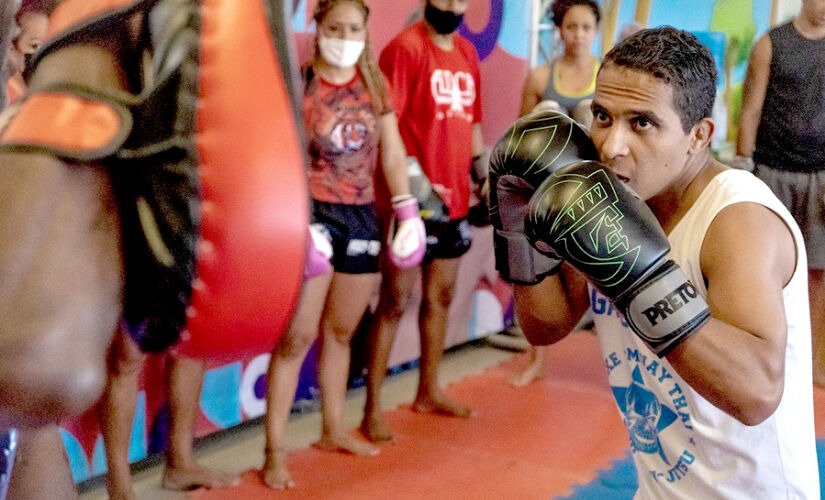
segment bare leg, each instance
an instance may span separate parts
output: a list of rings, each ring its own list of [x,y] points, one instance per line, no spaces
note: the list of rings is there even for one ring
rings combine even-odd
[[[163,475],[162,484],[164,488],[181,491],[194,489],[199,487],[216,488],[239,484],[239,476],[209,469],[198,464],[194,455],[194,425],[199,407],[199,402],[205,370],[205,362],[198,360],[182,357],[171,359],[168,382],[170,424],[166,466]]]
[[[107,488],[110,500],[131,500],[136,498],[132,485],[128,454],[132,425],[136,404],[139,376],[146,357],[127,333],[121,329],[117,333],[109,354],[109,374],[106,387],[98,407],[98,414],[107,459]]]
[[[369,339],[370,353],[367,367],[368,371],[366,382],[366,399],[364,415],[361,425],[361,432],[373,443],[392,441],[392,431],[384,421],[381,412],[381,390],[388,366],[388,361],[398,324],[409,302],[413,288],[420,277],[420,268],[404,269],[395,268],[392,264],[385,260],[383,277],[377,313],[370,325]]]
[[[546,346],[534,346],[530,345],[528,349],[530,360],[527,366],[521,371],[513,375],[510,379],[510,383],[515,387],[520,387],[528,384],[536,380],[545,376],[544,372],[546,359]]]
[[[809,294],[811,321],[813,348],[813,380],[816,385],[825,388],[825,271],[819,270],[809,269]]]
[[[77,497],[69,464],[57,425],[51,425],[35,429],[23,429],[19,431],[19,442],[8,494],[8,500],[57,500],[76,499]]]
[[[343,417],[351,353],[350,342],[375,290],[379,277],[377,273],[367,274],[352,274],[334,273],[321,324],[322,341],[319,364],[319,381],[321,390],[323,423],[322,436],[318,446],[324,449],[343,451],[363,456],[373,456],[378,454],[379,449],[367,442],[350,435],[343,427]]]
[[[452,299],[460,259],[435,259],[431,264],[424,266],[423,295],[419,320],[421,333],[421,357],[419,365],[419,386],[413,407],[414,411],[440,413],[453,416],[468,417],[472,416],[472,410],[449,400],[438,387],[438,369],[443,355],[449,307]]]
[[[267,412],[265,416],[265,429],[266,437],[265,458],[262,474],[265,483],[272,489],[283,489],[295,487],[286,465],[287,453],[283,443],[286,428],[298,383],[301,366],[319,330],[319,324],[332,274],[331,273],[314,278],[304,283],[297,309],[286,332],[282,336],[272,354],[267,375]]]

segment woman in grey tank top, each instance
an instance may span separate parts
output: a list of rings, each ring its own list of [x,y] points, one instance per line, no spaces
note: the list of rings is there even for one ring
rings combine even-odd
[[[595,88],[595,81],[600,62],[599,58],[592,54],[592,46],[596,36],[600,19],[599,7],[594,0],[555,0],[552,6],[553,22],[558,27],[563,45],[563,53],[548,63],[532,69],[527,76],[523,90],[520,116],[539,111],[552,110],[563,112],[589,129],[592,121],[590,106]],[[530,361],[523,370],[512,375],[510,383],[515,386],[523,386],[543,376],[547,346],[528,346]]]
[[[592,117],[589,106],[595,86],[595,77],[600,63],[599,58],[592,54],[592,46],[596,36],[600,18],[599,6],[592,0],[555,0],[552,6],[553,22],[558,27],[563,45],[563,53],[548,63],[532,69],[528,75],[524,86],[520,116],[532,112],[537,105],[541,105],[541,109],[555,109],[565,113],[589,128]]]

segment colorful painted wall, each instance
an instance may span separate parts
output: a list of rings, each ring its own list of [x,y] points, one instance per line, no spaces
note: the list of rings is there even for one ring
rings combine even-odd
[[[470,9],[460,30],[473,42],[481,58],[484,141],[489,147],[517,117],[523,80],[528,69],[529,37],[532,4],[531,0],[470,0]],[[670,24],[700,33],[713,47],[723,78],[720,82],[720,94],[735,96],[744,74],[747,51],[754,39],[768,29],[771,0],[617,0],[612,32],[617,34],[623,25],[640,15],[648,17],[650,25]],[[474,228],[474,246],[462,260],[456,298],[450,312],[447,344],[451,346],[500,330],[511,320],[511,289],[499,279],[494,269],[491,228]],[[195,434],[203,436],[264,414],[265,375],[269,354],[260,354],[210,369],[206,376]],[[144,369],[129,453],[130,460],[137,461],[164,450],[168,418],[163,378],[165,357],[152,357]],[[61,428],[75,479],[80,481],[106,472],[105,457],[95,413],[91,411],[81,417],[65,422]],[[420,17],[422,0],[372,0],[369,26],[374,50],[378,53],[392,37],[411,21]],[[411,307],[403,317],[390,359],[390,366],[398,366],[418,358],[419,350],[415,308]],[[314,27],[310,17],[316,0],[300,0],[292,25],[299,52],[304,59],[309,51]],[[316,407],[315,354],[313,349],[302,369],[296,409]],[[356,341],[353,356],[363,360],[366,348],[362,341]],[[796,12],[788,3],[799,0],[786,0],[784,9]]]

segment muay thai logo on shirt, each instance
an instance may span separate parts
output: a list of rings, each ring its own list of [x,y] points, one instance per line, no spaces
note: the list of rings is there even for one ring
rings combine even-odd
[[[669,483],[679,482],[687,476],[696,459],[692,420],[687,400],[680,383],[665,363],[647,350],[626,346],[619,350],[610,351],[604,360],[613,393],[627,429],[633,453],[645,463],[653,481]],[[591,289],[591,309],[594,315],[611,316],[610,321],[617,326],[621,324],[623,331],[627,326],[618,310],[613,307],[612,302],[595,289]],[[663,436],[668,442],[668,446],[662,446]],[[629,329],[621,334],[634,335]],[[610,331],[614,335],[620,332]]]
[[[475,82],[471,74],[461,71],[455,72],[445,69],[436,69],[432,74],[430,80],[431,93],[434,101],[437,106],[436,119],[441,120],[448,118],[462,119],[471,123],[473,119],[472,107],[476,99],[476,93]]]
[[[345,86],[335,86],[324,83],[320,84],[314,94],[307,96],[304,107],[309,143],[308,151],[311,160],[310,179],[311,195],[317,200],[331,203],[360,204],[374,201],[373,176],[377,164],[379,135],[377,127],[378,122],[373,109],[372,99],[361,80],[357,80]]]

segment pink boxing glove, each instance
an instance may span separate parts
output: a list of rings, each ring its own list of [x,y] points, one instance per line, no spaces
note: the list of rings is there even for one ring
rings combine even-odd
[[[423,259],[426,248],[426,234],[424,224],[419,214],[418,201],[411,195],[400,195],[393,198],[392,203],[394,211],[394,220],[389,232],[391,239],[389,246],[389,257],[394,266],[401,268],[409,268],[419,265]]]
[[[308,234],[307,256],[304,271],[304,281],[305,281],[330,272],[332,266],[330,260],[333,255],[333,250],[329,240],[325,234],[325,231],[320,224],[310,224]]]

